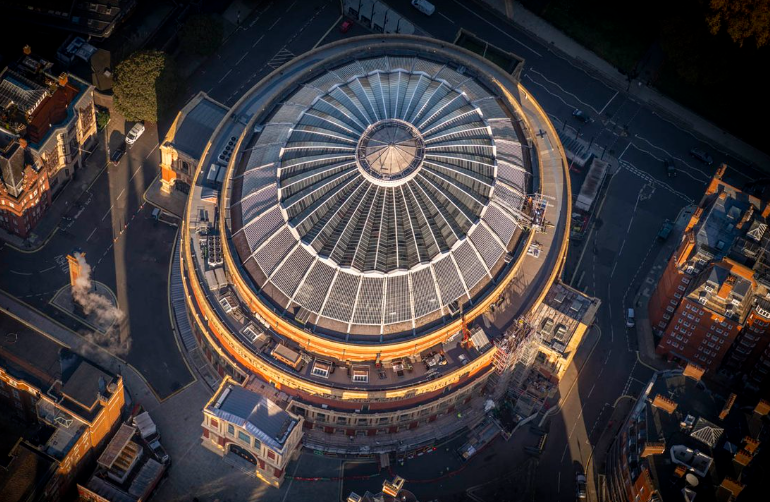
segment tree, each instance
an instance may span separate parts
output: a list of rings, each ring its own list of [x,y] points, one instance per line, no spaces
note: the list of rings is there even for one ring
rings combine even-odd
[[[205,56],[213,54],[219,47],[221,43],[223,35],[223,26],[220,20],[208,15],[198,14],[189,17],[180,31],[180,40],[183,47],[194,53]]]
[[[172,61],[168,55],[159,51],[141,51],[133,54],[117,66],[115,70],[114,102],[117,109],[128,121],[140,121],[157,122],[161,114],[173,100],[177,81]]]
[[[706,19],[710,31],[714,36],[724,28],[731,39],[741,47],[747,39],[754,38],[757,48],[764,46],[770,42],[770,0],[710,0],[708,13]]]

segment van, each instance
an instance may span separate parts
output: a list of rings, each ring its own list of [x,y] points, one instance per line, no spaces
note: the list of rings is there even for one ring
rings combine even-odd
[[[156,220],[159,220],[161,214],[161,210],[158,208],[154,208],[151,214],[152,214],[152,218]]]
[[[426,0],[412,0],[411,2],[412,6],[418,10],[425,15],[430,16],[435,12],[435,6],[431,3]]]
[[[633,308],[628,308],[627,312],[626,323],[626,327],[631,328],[635,326],[635,313]]]

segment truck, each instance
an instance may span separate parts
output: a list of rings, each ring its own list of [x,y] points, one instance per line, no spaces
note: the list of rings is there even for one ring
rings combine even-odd
[[[608,169],[608,163],[604,161],[594,158],[591,163],[591,166],[587,174],[575,203],[575,208],[582,211],[589,213],[594,203],[600,188]]]
[[[141,438],[149,443],[150,442],[161,439],[155,424],[151,418],[148,412],[145,411],[137,415],[133,419],[133,424],[139,431]]]

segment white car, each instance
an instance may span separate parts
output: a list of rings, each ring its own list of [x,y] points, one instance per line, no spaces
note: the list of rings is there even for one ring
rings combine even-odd
[[[131,129],[126,136],[125,141],[128,145],[133,145],[143,133],[145,130],[144,124],[140,122],[135,124]]]

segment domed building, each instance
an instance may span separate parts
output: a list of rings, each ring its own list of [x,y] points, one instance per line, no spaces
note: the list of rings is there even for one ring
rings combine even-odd
[[[294,59],[255,85],[221,119],[203,148],[192,181],[181,241],[182,277],[189,316],[198,345],[219,373],[261,388],[289,411],[304,418],[306,446],[333,452],[341,443],[356,445],[361,453],[385,452],[425,444],[453,433],[484,414],[481,403],[498,354],[496,339],[515,318],[520,318],[540,304],[560,272],[566,251],[571,198],[563,148],[544,111],[512,76],[485,59],[451,44],[414,36],[366,36],[326,45]],[[478,317],[497,308],[495,323],[484,328]]]

